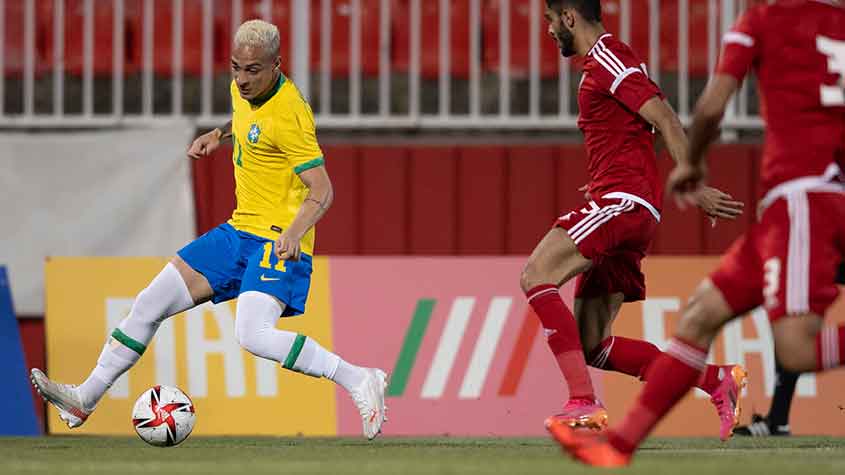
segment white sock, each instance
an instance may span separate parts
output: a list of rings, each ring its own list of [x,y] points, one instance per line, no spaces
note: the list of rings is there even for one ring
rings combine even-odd
[[[160,325],[166,318],[193,307],[194,303],[184,281],[175,267],[169,262],[146,288],[139,293],[128,315],[114,331],[104,347],[91,374],[79,387],[79,394],[86,410],[92,410],[108,389],[118,378],[138,361]]]
[[[248,351],[257,356],[277,361],[285,368],[315,377],[325,377],[339,384],[349,391],[360,385],[366,375],[362,368],[350,364],[344,361],[337,355],[325,349],[312,339],[300,334],[276,329],[274,325],[284,310],[277,300],[270,295],[255,291],[248,291],[239,295],[236,316],[236,333],[239,343]]]
[[[356,388],[362,383],[366,376],[364,368],[350,364],[341,358],[334,374],[327,377],[343,387],[348,391],[351,391]]]

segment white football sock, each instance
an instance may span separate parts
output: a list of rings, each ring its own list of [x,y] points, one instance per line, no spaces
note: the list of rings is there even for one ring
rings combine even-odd
[[[79,394],[86,410],[92,410],[108,389],[119,377],[136,363],[145,350],[161,323],[167,318],[195,306],[186,284],[173,264],[169,262],[164,268],[136,298],[128,316],[118,325],[105,345],[91,374],[79,387]]]
[[[246,291],[238,297],[236,316],[236,335],[241,346],[256,356],[277,361],[285,368],[315,377],[325,377],[339,384],[350,391],[359,385],[366,375],[362,368],[350,364],[344,361],[337,355],[325,349],[312,339],[297,333],[276,329],[275,324],[282,314],[283,308],[276,299],[265,293],[254,291]]]

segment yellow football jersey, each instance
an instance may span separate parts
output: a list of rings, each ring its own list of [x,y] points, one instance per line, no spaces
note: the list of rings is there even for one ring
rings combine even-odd
[[[248,101],[241,98],[235,82],[231,82],[233,150],[233,157],[237,204],[229,223],[236,229],[274,240],[280,235],[272,227],[285,229],[292,223],[308,193],[308,189],[297,175],[304,171],[324,164],[323,154],[316,140],[315,124],[311,108],[291,81],[282,75],[273,90],[261,100]],[[313,256],[315,233],[313,228],[306,233],[301,242],[302,251]]]

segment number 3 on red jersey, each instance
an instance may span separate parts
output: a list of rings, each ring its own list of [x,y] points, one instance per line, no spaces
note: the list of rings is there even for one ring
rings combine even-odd
[[[816,45],[819,52],[827,56],[827,66],[830,73],[839,76],[837,85],[828,85],[822,84],[820,87],[820,97],[822,106],[841,106],[845,105],[845,42],[835,40],[819,35],[816,38]]]

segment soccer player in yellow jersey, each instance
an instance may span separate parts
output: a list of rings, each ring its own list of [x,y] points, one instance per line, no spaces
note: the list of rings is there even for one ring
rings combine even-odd
[[[128,316],[116,328],[106,344],[91,375],[79,386],[55,383],[38,369],[32,369],[32,382],[45,399],[58,408],[61,418],[72,428],[83,424],[107,389],[139,359],[164,319],[209,300],[218,303],[238,297],[235,326],[238,342],[252,354],[280,362],[284,368],[316,377],[326,377],[346,388],[361,413],[364,434],[369,440],[379,434],[385,418],[384,396],[387,375],[382,370],[352,365],[306,336],[274,328],[279,318],[304,313],[309,288],[315,237],[314,227],[332,203],[333,193],[321,150],[317,142],[312,111],[293,83],[280,72],[279,31],[273,24],[254,19],[241,25],[234,38],[231,92],[233,113],[231,122],[196,139],[187,154],[195,160],[214,152],[224,140],[232,139],[237,206],[230,220],[188,244],[137,297]]]

